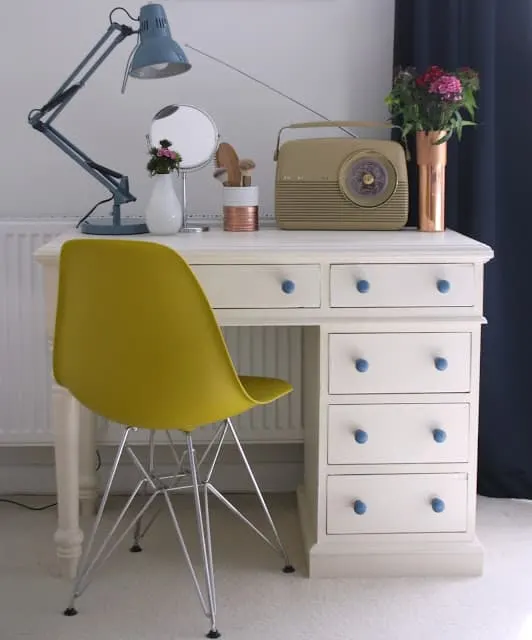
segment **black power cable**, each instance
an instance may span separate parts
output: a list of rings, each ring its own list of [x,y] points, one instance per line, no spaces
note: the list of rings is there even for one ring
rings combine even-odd
[[[0,497],[0,503],[4,503],[9,504],[23,508],[32,511],[44,511],[57,506],[57,502],[55,502],[40,506],[34,506],[9,498],[4,497]],[[96,470],[97,471],[101,468],[102,464],[101,455],[98,449],[96,452],[97,459],[97,463]]]
[[[0,498],[0,503],[5,503],[24,508],[31,511],[43,511],[51,508],[56,506],[57,504],[56,502],[37,507],[38,506],[33,506],[14,500],[7,498]]]
[[[113,200],[113,196],[110,197],[100,201],[95,205],[91,208],[91,210],[87,213],[80,219],[76,225],[76,228],[78,228],[95,210],[100,205],[110,201]]]
[[[132,14],[123,7],[119,6],[111,10],[110,14],[109,15],[109,21],[111,25],[113,22],[113,14],[117,11],[121,11],[125,12],[128,17],[132,20],[138,22],[139,22],[139,19],[131,15]]]

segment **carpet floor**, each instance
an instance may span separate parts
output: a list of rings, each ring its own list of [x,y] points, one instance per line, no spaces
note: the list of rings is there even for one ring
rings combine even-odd
[[[213,513],[219,627],[224,640],[532,640],[532,503],[480,498],[478,512],[478,534],[486,549],[485,572],[481,578],[424,578],[309,580],[304,573],[282,575],[277,557],[258,538],[218,504]],[[0,640],[199,640],[208,629],[168,518],[161,515],[146,537],[142,554],[129,554],[127,543],[120,547],[99,573],[79,602],[79,615],[68,619],[60,614],[68,600],[69,584],[57,576],[52,538],[55,526],[55,509],[35,513],[0,502]],[[295,501],[292,495],[269,496],[272,512],[296,567],[305,567]],[[178,504],[187,537],[194,534],[194,517],[187,498]],[[235,500],[259,516],[250,496],[237,496]],[[122,502],[117,497],[111,508],[116,512]],[[26,502],[43,502],[41,498]]]

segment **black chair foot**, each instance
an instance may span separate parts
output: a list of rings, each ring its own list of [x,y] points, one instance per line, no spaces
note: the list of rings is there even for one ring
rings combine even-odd
[[[291,565],[284,565],[286,566],[282,569],[283,573],[288,574],[293,573],[295,572],[295,568]]]
[[[143,549],[142,548],[138,543],[136,543],[132,545],[129,550],[132,553],[137,553],[142,552]]]
[[[212,639],[216,639],[221,637],[221,633],[217,630],[216,629],[212,630],[212,628],[206,635],[206,637]]]
[[[73,607],[69,607],[65,609],[63,613],[64,616],[70,617],[74,616],[78,614],[78,611]]]

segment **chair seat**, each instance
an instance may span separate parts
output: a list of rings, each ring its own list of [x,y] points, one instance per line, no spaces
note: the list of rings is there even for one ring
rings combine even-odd
[[[277,378],[252,376],[237,376],[247,397],[243,397],[241,401],[230,409],[228,405],[218,410],[217,404],[210,417],[210,422],[215,423],[238,415],[255,407],[269,404],[286,395],[293,391],[293,386],[286,381]],[[196,429],[205,426],[205,423],[199,424],[194,422],[184,423],[178,419],[172,425],[162,426],[149,425],[147,422],[138,424],[139,428],[159,430],[178,430],[185,433],[194,431]],[[226,413],[229,409],[230,413]]]
[[[244,376],[239,376],[241,382],[244,388],[253,401],[259,404],[268,404],[288,394],[293,390],[293,386],[289,383],[281,379],[266,377]]]

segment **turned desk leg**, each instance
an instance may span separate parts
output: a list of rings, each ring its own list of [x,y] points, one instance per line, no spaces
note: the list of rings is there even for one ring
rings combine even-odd
[[[74,578],[81,553],[83,537],[79,524],[79,444],[80,422],[80,405],[65,389],[55,386],[53,396],[53,419],[55,450],[55,458],[58,512],[58,527],[54,537],[57,556],[59,560],[61,575],[68,578]]]
[[[96,467],[97,462],[96,457],[97,416],[85,408],[81,406],[81,412],[79,440],[79,488],[80,508],[82,517],[91,516],[96,514],[98,489],[98,481]]]

